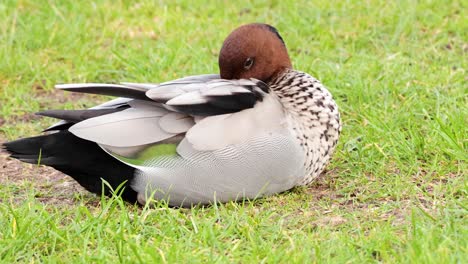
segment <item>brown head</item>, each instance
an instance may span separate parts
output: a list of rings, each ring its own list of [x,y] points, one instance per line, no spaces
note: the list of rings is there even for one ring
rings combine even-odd
[[[267,82],[271,80],[275,75],[288,68],[292,68],[291,62],[285,45],[283,40],[275,28],[265,24],[247,24],[236,29],[226,38],[221,49],[219,57],[219,65],[221,78],[230,79],[255,78]]]

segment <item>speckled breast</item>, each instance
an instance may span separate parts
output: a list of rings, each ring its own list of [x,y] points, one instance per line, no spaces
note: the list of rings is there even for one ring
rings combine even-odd
[[[335,149],[341,130],[341,122],[338,107],[332,97],[331,93],[316,79],[305,73],[293,70],[287,70],[277,78],[270,83],[270,87],[278,96],[284,107],[288,117],[290,125],[300,145],[304,150],[306,157],[305,163],[306,173],[299,185],[303,185],[307,184],[320,175],[329,161]]]

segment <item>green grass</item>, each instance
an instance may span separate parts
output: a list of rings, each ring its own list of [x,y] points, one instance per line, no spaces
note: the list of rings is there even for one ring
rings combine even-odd
[[[312,74],[329,87],[340,107],[344,124],[342,136],[327,175],[311,186],[249,203],[231,203],[204,208],[171,209],[163,204],[143,209],[123,203],[118,199],[107,199],[85,194],[68,194],[75,200],[73,204],[49,204],[36,199],[44,190],[38,190],[34,181],[17,181],[1,171],[7,167],[0,165],[0,176],[9,179],[0,182],[0,262],[52,262],[201,263],[212,262],[257,263],[313,262],[358,263],[370,262],[403,263],[462,263],[468,259],[467,184],[467,94],[468,10],[464,1],[255,1],[222,1],[196,4],[192,1],[119,1],[103,0],[91,1],[2,0],[0,4],[0,82],[0,138],[9,139],[37,134],[54,120],[31,118],[29,113],[48,108],[83,108],[108,99],[101,97],[69,97],[53,91],[53,84],[68,82],[158,82],[193,74],[217,72],[217,54],[225,36],[238,25],[251,22],[264,22],[276,25],[286,42],[295,68]]]

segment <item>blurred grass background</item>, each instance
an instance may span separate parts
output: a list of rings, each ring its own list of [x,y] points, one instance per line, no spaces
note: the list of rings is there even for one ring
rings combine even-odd
[[[17,181],[8,175],[6,164],[0,170],[3,179],[0,190],[0,259],[4,262],[193,262],[267,262],[314,262],[361,263],[365,262],[460,263],[467,259],[467,125],[467,75],[468,27],[466,2],[462,1],[274,1],[112,1],[108,0],[78,1],[2,0],[0,6],[0,137],[5,140],[37,134],[55,120],[35,118],[31,113],[48,108],[68,109],[90,107],[109,98],[94,96],[75,96],[52,90],[55,83],[78,82],[160,82],[188,75],[218,72],[217,56],[223,40],[234,28],[245,23],[262,22],[274,25],[284,38],[295,68],[309,73],[321,80],[330,90],[339,104],[344,124],[342,136],[328,173],[311,186],[251,203],[230,203],[207,208],[171,209],[162,204],[155,209],[133,207],[115,199],[103,199],[89,195],[68,194],[76,204],[50,204],[38,201],[40,178]]]

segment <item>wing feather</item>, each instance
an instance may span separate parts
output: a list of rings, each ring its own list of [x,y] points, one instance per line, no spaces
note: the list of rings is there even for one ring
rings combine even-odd
[[[165,131],[159,126],[159,119],[167,113],[160,111],[156,108],[152,111],[145,109],[131,108],[115,113],[88,119],[78,123],[69,128],[70,132],[79,137],[85,139],[101,144],[118,147],[125,147],[143,145],[160,141],[176,135]]]
[[[76,110],[48,110],[35,113],[38,115],[50,117],[60,119],[74,123],[82,121],[91,118],[103,115],[105,115],[121,111],[126,108],[115,108],[113,109],[98,109]]]
[[[46,111],[41,114],[65,119],[48,129],[69,129],[72,133],[81,138],[96,142],[102,146],[122,150],[128,149],[132,153],[147,146],[173,138],[178,142],[184,138],[177,135],[186,135],[189,142],[198,150],[211,150],[243,141],[255,132],[271,128],[279,120],[269,121],[262,120],[265,106],[254,111],[250,110],[268,95],[269,89],[267,85],[256,79],[229,80],[219,79],[219,75],[215,74],[206,75],[192,76],[158,84],[145,83],[97,84],[92,83],[84,84],[70,84],[56,85],[58,89],[75,92],[102,94],[127,97],[113,100],[87,110],[61,111]],[[258,129],[258,124],[268,128]]]
[[[147,89],[140,87],[133,87],[115,84],[110,84],[88,83],[84,83],[82,84],[63,84],[55,85],[56,90],[57,89],[74,92],[95,94],[115,96],[121,97],[138,99],[143,100],[151,100],[144,95]]]
[[[169,110],[193,115],[210,116],[237,112],[246,109],[251,108],[267,94],[268,88],[264,83],[256,79],[244,80],[230,80],[219,79],[206,82],[198,82],[194,83],[177,81],[161,84],[161,86],[147,91],[146,95],[153,100],[160,102]]]

